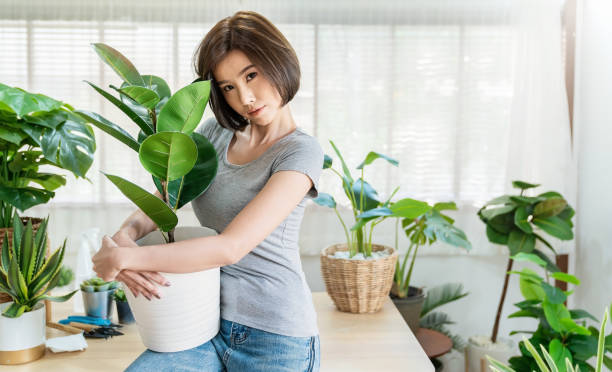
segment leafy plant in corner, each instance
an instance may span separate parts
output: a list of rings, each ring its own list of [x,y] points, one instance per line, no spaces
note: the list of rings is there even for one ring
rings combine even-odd
[[[115,300],[118,302],[127,302],[127,299],[125,293],[123,289],[120,288],[116,290],[113,295]]]
[[[486,233],[489,241],[493,243],[507,246],[512,257],[520,253],[531,253],[537,256],[545,262],[550,271],[555,272],[560,271],[552,261],[540,250],[536,248],[536,240],[554,252],[555,251],[551,244],[542,236],[541,232],[562,240],[573,240],[572,224],[571,220],[574,214],[574,210],[558,192],[550,191],[534,196],[525,196],[525,191],[540,186],[520,181],[512,181],[513,187],[520,189],[520,195],[504,195],[487,202],[478,212],[478,216],[486,225]],[[491,336],[491,342],[496,343],[501,313],[507,291],[509,276],[512,270],[513,260],[509,257],[502,291]]]
[[[161,199],[140,187],[118,176],[108,174],[104,175],[127,197],[155,222],[161,231],[167,233],[166,241],[174,242],[174,229],[178,222],[175,211],[203,193],[213,181],[217,171],[217,156],[213,146],[204,136],[194,132],[202,117],[209,98],[210,90],[210,81],[201,81],[195,82],[181,89],[172,95],[167,83],[161,78],[153,75],[141,75],[130,61],[118,51],[103,43],[97,43],[92,46],[101,59],[116,72],[123,81],[120,87],[109,86],[119,94],[118,98],[90,82],[87,82],[90,86],[127,115],[140,129],[137,140],[119,126],[94,112],[79,110],[77,114],[137,152],[142,166],[150,173]]]
[[[453,344],[453,348],[462,352],[465,346],[465,341],[459,335],[455,335],[445,326],[456,323],[450,319],[449,314],[438,311],[432,311],[439,307],[458,300],[468,295],[468,292],[464,292],[462,284],[456,283],[448,283],[443,285],[437,286],[427,290],[425,300],[420,315],[420,327],[434,330],[442,333],[451,338]]]
[[[74,113],[74,109],[68,104],[41,94],[33,94],[19,88],[0,84],[0,228],[10,228],[18,209],[21,213],[34,206],[48,202],[55,194],[55,190],[66,184],[65,175],[49,171],[40,170],[40,166],[49,166],[70,171],[77,177],[84,178],[93,161],[93,154],[96,148],[93,130],[83,119]]]
[[[14,216],[12,225],[13,229],[12,242],[5,232],[0,259],[0,291],[7,293],[14,301],[1,315],[11,318],[19,317],[25,312],[33,310],[36,304],[41,301],[46,300],[57,302],[64,302],[73,296],[76,290],[65,295],[57,297],[46,295],[49,291],[56,287],[60,279],[60,271],[65,252],[66,242],[48,257],[45,257],[47,242],[46,228],[48,223],[48,218],[43,221],[38,229],[34,234],[31,221],[24,226],[18,217]]]
[[[590,319],[596,322],[598,320],[586,311],[581,309],[568,310],[564,304],[568,296],[574,291],[564,291],[550,284],[549,280],[554,279],[577,286],[581,283],[575,276],[560,272],[549,273],[547,269],[547,263],[535,254],[521,252],[512,258],[516,261],[530,261],[538,265],[544,270],[545,278],[528,268],[510,273],[520,275],[520,289],[525,300],[515,304],[520,309],[508,318],[528,317],[537,319],[539,323],[536,331],[515,331],[510,334],[525,333],[532,335],[529,340],[536,348],[540,347],[549,351],[559,370],[565,372],[565,359],[569,360],[570,364],[579,366],[582,371],[593,371],[592,367],[586,361],[597,354],[597,341],[600,336],[596,327],[587,327],[586,320]],[[523,341],[519,345],[521,356],[513,357],[508,361],[514,370],[528,372],[538,368],[538,363]],[[608,368],[612,369],[612,358],[605,356],[607,351],[612,351],[612,333],[604,339],[606,351],[599,353],[603,361]]]

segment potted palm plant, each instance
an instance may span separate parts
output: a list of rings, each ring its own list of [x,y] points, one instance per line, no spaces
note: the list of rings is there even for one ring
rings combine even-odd
[[[547,255],[536,246],[536,241],[556,253],[554,247],[543,237],[544,233],[562,240],[573,240],[572,224],[571,220],[574,214],[574,210],[558,192],[550,191],[534,196],[526,196],[524,192],[540,186],[521,181],[512,181],[513,187],[520,190],[519,195],[505,195],[495,198],[484,205],[478,212],[478,216],[486,225],[486,233],[489,241],[496,244],[507,246],[509,251],[509,257],[502,291],[496,314],[491,336],[478,335],[468,338],[468,345],[466,349],[466,363],[469,367],[469,372],[480,372],[482,362],[487,354],[505,363],[512,354],[514,349],[509,339],[498,340],[498,330],[513,263],[512,257],[520,253],[527,253],[535,255],[544,261],[552,272],[560,271]]]
[[[44,355],[45,347],[45,305],[42,300],[63,302],[69,299],[76,291],[58,297],[47,294],[61,282],[61,268],[66,246],[66,242],[46,259],[47,241],[46,229],[48,220],[43,220],[35,233],[31,220],[24,227],[18,216],[13,216],[13,233],[10,240],[6,232],[2,244],[2,251],[0,257],[0,290],[10,296],[12,302],[0,304],[0,310],[3,314],[0,318],[0,364],[19,364],[38,359]]]
[[[203,193],[213,181],[217,170],[217,156],[213,146],[206,138],[194,131],[202,117],[210,94],[210,81],[201,81],[190,84],[172,95],[168,86],[162,78],[151,75],[141,75],[130,61],[116,50],[105,44],[92,44],[95,51],[105,63],[115,71],[123,81],[120,87],[110,87],[120,94],[118,98],[92,83],[87,83],[126,114],[141,129],[137,140],[125,130],[98,114],[88,111],[77,111],[83,118],[128,146],[136,152],[142,165],[152,176],[152,180],[161,198],[118,176],[105,174],[108,179],[129,199],[141,209],[159,228],[137,242],[142,245],[157,244],[216,234],[213,230],[205,228],[175,228],[178,222],[176,211]],[[130,291],[125,293],[132,310],[142,339],[146,347],[154,351],[171,352],[189,349],[206,342],[219,331],[220,297],[219,268],[185,274],[161,273],[173,283],[171,287],[160,288],[161,299],[147,300],[142,296],[136,299]]]
[[[14,217],[34,206],[48,202],[55,194],[56,190],[67,183],[64,175],[53,170],[66,170],[78,177],[84,178],[93,161],[93,154],[95,150],[95,140],[92,128],[79,116],[75,114],[73,108],[67,104],[44,95],[31,93],[16,87],[10,87],[0,83],[0,244],[6,234],[11,240]],[[23,217],[22,224],[31,219],[35,233],[42,221],[38,218]],[[6,294],[0,293],[0,303],[11,300]]]
[[[334,143],[330,142],[342,165],[342,174],[332,167],[332,158],[326,154],[322,169],[328,169],[337,175],[341,180],[344,192],[351,204],[354,220],[354,224],[348,226],[338,212],[336,201],[330,194],[322,193],[313,201],[320,205],[333,208],[344,230],[346,242],[324,248],[321,253],[321,269],[327,291],[338,309],[342,311],[357,313],[374,312],[380,310],[390,290],[394,266],[397,259],[397,254],[394,248],[372,243],[374,227],[385,218],[380,218],[376,221],[357,218],[361,214],[381,206],[390,206],[390,199],[383,203],[375,189],[364,179],[364,167],[377,159],[383,159],[395,166],[399,165],[396,160],[376,152],[370,152],[357,168],[361,171],[361,177],[357,179],[353,177],[340,152]]]

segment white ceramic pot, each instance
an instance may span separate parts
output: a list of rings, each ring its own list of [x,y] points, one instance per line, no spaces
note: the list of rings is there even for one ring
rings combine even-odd
[[[473,336],[469,338],[465,352],[465,356],[466,372],[489,372],[489,362],[486,357],[487,355],[505,364],[506,364],[511,357],[519,354],[518,348],[514,348],[514,342],[509,339],[497,338],[497,342],[495,344],[491,343],[489,336]]]
[[[148,349],[159,352],[173,352],[185,350],[201,345],[211,339],[218,333],[220,325],[220,272],[219,267],[199,272],[182,274],[168,273],[161,273],[172,285],[168,287],[158,286],[161,299],[153,297],[150,301],[140,294],[136,299],[129,290],[125,291],[129,305],[132,310],[142,341]],[[180,241],[199,237],[217,235],[214,230],[202,227],[180,227],[175,230],[175,240]],[[137,242],[140,245],[149,245],[165,243],[159,230],[149,234]]]
[[[19,318],[10,318],[0,315],[0,364],[20,364],[29,362],[38,359],[43,356],[45,352],[46,329],[45,307],[43,301],[36,305],[32,311],[24,313]],[[0,304],[0,312],[2,312],[12,304],[12,302]]]

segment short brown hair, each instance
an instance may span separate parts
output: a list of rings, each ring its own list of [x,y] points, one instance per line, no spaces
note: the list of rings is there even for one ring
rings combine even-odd
[[[260,14],[250,11],[239,11],[232,16],[222,19],[208,32],[196,50],[195,71],[201,80],[214,80],[213,71],[221,60],[232,50],[239,50],[246,54],[252,63],[259,68],[264,75],[277,90],[282,99],[282,107],[292,100],[299,88],[300,80],[300,69],[298,59],[293,48],[280,31],[268,20]],[[248,125],[248,121],[230,107],[217,84],[213,81],[211,85],[211,91],[209,103],[217,119],[222,126],[229,129],[241,131]]]

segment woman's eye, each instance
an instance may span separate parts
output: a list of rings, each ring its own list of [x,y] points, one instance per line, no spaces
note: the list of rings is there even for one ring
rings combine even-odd
[[[256,75],[257,77],[257,72],[252,72],[248,74],[247,77],[247,81],[254,78]]]
[[[223,91],[227,92],[233,88],[231,85],[227,85],[222,88],[223,90]]]

